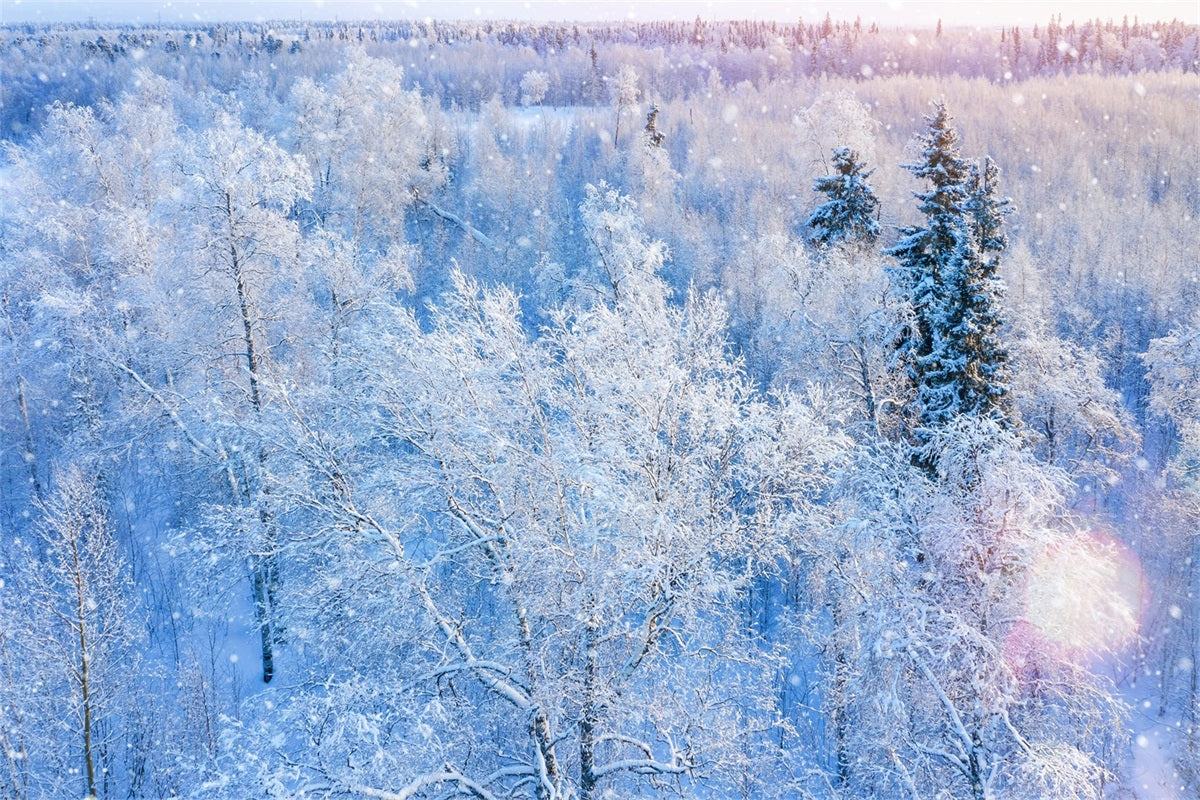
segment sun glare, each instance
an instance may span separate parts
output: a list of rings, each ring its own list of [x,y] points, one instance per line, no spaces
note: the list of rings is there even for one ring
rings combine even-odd
[[[1145,585],[1143,573],[1137,558],[1122,544],[1109,536],[1092,533],[1074,538],[1046,550],[1036,561],[1030,573],[1026,597],[1026,617],[1044,640],[1080,655],[1112,651],[1126,645],[1137,633],[1144,604]]]

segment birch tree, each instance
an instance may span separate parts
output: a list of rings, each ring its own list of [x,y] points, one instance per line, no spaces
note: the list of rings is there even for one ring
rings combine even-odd
[[[918,468],[896,463],[894,452],[859,459],[846,487],[852,500],[844,528],[853,543],[864,535],[879,539],[878,555],[854,544],[838,569],[847,657],[842,694],[850,720],[844,771],[851,796],[923,796],[927,792],[984,799],[1008,796],[1101,797],[1111,764],[1124,739],[1125,708],[1109,679],[1084,667],[1088,657],[1121,646],[1136,630],[1140,597],[1127,589],[1117,553],[1083,529],[1065,512],[1063,473],[1037,463],[1015,438],[994,423],[964,416],[936,438],[938,483],[917,481]]]
[[[324,608],[320,626],[298,620],[288,625],[311,654],[339,652],[370,629],[384,637],[371,645],[396,654],[384,670],[338,662],[332,690],[359,712],[333,715],[324,690],[301,697],[275,723],[306,731],[283,763],[228,768],[315,791],[395,799],[434,790],[485,797],[589,798],[652,789],[685,796],[705,788],[786,794],[793,785],[777,755],[763,743],[784,725],[775,704],[779,647],[746,630],[737,600],[749,583],[782,558],[807,508],[824,485],[823,467],[843,445],[801,402],[787,397],[772,403],[755,395],[724,340],[725,314],[714,298],[694,295],[677,308],[644,260],[623,278],[614,302],[559,310],[536,340],[522,330],[516,297],[505,289],[485,290],[457,274],[455,290],[436,307],[428,331],[407,311],[384,309],[359,347],[357,393],[319,421],[295,398],[292,460],[278,480],[308,521],[296,553],[315,547],[307,597],[288,608]],[[377,602],[390,609],[385,623],[367,612]],[[271,737],[268,726],[243,735]],[[371,708],[399,709],[372,717]]]
[[[240,521],[235,539],[249,560],[257,624],[260,630],[263,680],[269,683],[274,673],[274,648],[280,639],[274,622],[278,580],[277,524],[262,476],[268,454],[264,443],[254,441],[255,422],[268,408],[267,378],[281,375],[275,352],[285,344],[283,330],[297,336],[303,328],[305,295],[298,285],[299,231],[289,214],[297,202],[311,195],[311,182],[304,163],[223,113],[211,129],[194,135],[179,168],[187,183],[183,201],[193,225],[183,239],[194,248],[190,290],[205,296],[217,313],[200,333],[198,345],[206,361],[197,365],[203,373],[192,375],[194,390],[205,397],[216,426],[205,434],[207,443],[191,437],[216,463],[227,481],[231,506],[253,512],[233,515]]]
[[[15,751],[31,763],[20,784],[33,796],[71,792],[96,798],[116,796],[130,785],[127,765],[134,756],[128,714],[137,692],[139,640],[144,639],[125,562],[119,553],[102,499],[97,495],[96,478],[75,466],[54,474],[54,490],[40,510],[38,551],[31,548],[22,557],[16,585],[23,593],[27,607],[17,618],[25,623],[6,644],[8,678],[12,676],[14,652],[22,661],[29,691],[24,709],[18,701],[7,707],[25,716],[25,725],[15,731],[26,741]]]

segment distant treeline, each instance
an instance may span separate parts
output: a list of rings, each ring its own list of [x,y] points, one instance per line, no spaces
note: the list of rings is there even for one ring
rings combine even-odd
[[[965,77],[1001,81],[1075,73],[1123,74],[1171,71],[1200,72],[1200,28],[1179,21],[1146,23],[1095,19],[1064,24],[1061,15],[1040,26],[1022,27],[903,29],[866,25],[860,20],[783,23],[760,21],[609,23],[553,23],[418,21],[326,22],[284,21],[206,25],[99,26],[84,24],[41,26],[29,24],[0,26],[0,130],[17,139],[44,105],[57,101],[88,105],[123,90],[133,62],[163,75],[229,88],[245,70],[278,69],[279,75],[323,77],[338,66],[340,48],[359,43],[372,54],[402,61],[410,81],[445,105],[475,108],[497,94],[508,102],[519,96],[519,79],[530,69],[546,69],[556,76],[544,101],[556,105],[594,105],[608,102],[607,79],[633,56],[662,97],[689,95],[718,78],[728,86],[747,80],[760,87],[771,80],[843,76],[859,80],[897,75]]]

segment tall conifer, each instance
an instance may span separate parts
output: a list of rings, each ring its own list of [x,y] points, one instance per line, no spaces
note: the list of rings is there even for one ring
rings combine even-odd
[[[967,163],[959,154],[957,133],[945,104],[938,103],[921,140],[920,161],[904,167],[927,183],[927,191],[914,193],[927,224],[902,229],[900,241],[886,251],[900,262],[892,273],[897,290],[906,297],[914,311],[914,324],[898,344],[899,356],[905,364],[915,394],[909,408],[915,460],[931,469],[933,464],[924,450],[933,432],[962,415],[986,415],[1009,425],[1005,368],[1008,359],[1000,339],[1002,285],[996,273],[999,253],[1004,249],[1003,219],[1008,210],[1008,200],[995,196],[999,170],[989,158],[980,166]]]

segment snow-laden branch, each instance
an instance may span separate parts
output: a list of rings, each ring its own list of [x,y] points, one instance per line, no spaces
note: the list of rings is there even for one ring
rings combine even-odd
[[[622,759],[593,769],[592,773],[597,779],[616,772],[623,771],[635,772],[641,774],[684,774],[691,770],[692,765],[676,761],[668,763],[652,759]]]
[[[528,711],[533,705],[527,693],[504,678],[512,673],[507,668],[476,658],[472,647],[452,620],[445,615],[424,580],[426,568],[412,563],[406,556],[404,545],[395,532],[358,507],[349,484],[340,468],[335,464],[328,468],[317,469],[329,482],[338,499],[337,510],[356,528],[364,528],[375,533],[387,543],[398,562],[407,565],[422,575],[411,583],[425,610],[436,623],[446,640],[457,652],[463,662],[453,666],[448,671],[469,671],[488,688],[520,709]],[[297,411],[292,409],[296,419],[303,425],[311,441],[319,445],[320,440]],[[319,454],[333,462],[333,454],[322,446]]]
[[[437,678],[465,671],[482,671],[497,674],[507,679],[511,677],[511,668],[497,662],[484,660],[475,660],[449,664],[439,667],[431,673],[431,677]]]
[[[548,797],[556,795],[555,784],[558,771],[557,760],[554,750],[556,740],[552,733],[549,719],[543,710],[533,703],[532,699],[527,699],[524,708],[530,709],[533,716],[533,734],[537,745],[536,751],[539,780]],[[446,501],[450,512],[476,541],[480,542],[495,565],[505,576],[512,577],[512,568],[501,548],[505,539],[503,525],[496,525],[497,534],[493,535],[481,527],[451,495]],[[532,631],[524,605],[518,601],[513,605],[518,627],[521,647],[528,660],[533,658]],[[531,685],[534,681],[531,673],[530,679]]]
[[[151,399],[155,401],[193,448],[198,452],[216,461],[223,460],[222,454],[215,452],[195,436],[173,406],[156,390],[145,380],[141,374],[123,362],[108,356],[103,356],[106,362],[128,375]]]
[[[479,546],[488,545],[492,543],[499,543],[504,541],[504,536],[499,535],[474,539],[463,544],[438,551],[430,561],[431,562],[448,558]]]
[[[618,734],[609,734],[598,737],[597,743],[612,742],[625,744],[641,752],[645,757],[633,757],[618,759],[602,766],[593,768],[590,774],[597,779],[610,774],[623,771],[646,775],[675,775],[686,774],[694,768],[694,764],[688,762],[674,745],[670,745],[670,761],[664,761],[654,757],[652,748],[649,743],[629,736]]]
[[[953,729],[959,739],[959,745],[965,759],[944,751],[927,748],[923,748],[927,753],[941,757],[953,764],[970,780],[972,776],[971,754],[976,750],[973,738],[968,732],[957,708],[947,694],[926,662],[916,651],[912,644],[907,643],[905,650],[929,683],[951,720]]]
[[[437,216],[457,226],[478,242],[496,253],[500,253],[501,249],[485,234],[465,220],[453,213],[445,210],[422,196],[414,190],[413,194],[415,201],[424,206]]]
[[[474,658],[473,649],[457,628],[440,610],[431,593],[421,580],[414,582],[425,610],[434,618],[446,639],[464,658],[466,663],[475,665],[471,672],[487,687],[503,698],[522,710],[529,710],[535,707],[527,694],[508,681],[500,678],[491,670],[478,666],[487,663]]]
[[[457,793],[472,796],[482,800],[498,800],[498,796],[489,791],[481,784],[454,770],[449,770],[444,772],[432,773],[418,777],[407,785],[397,791],[389,791],[367,786],[350,786],[350,791],[375,800],[410,800],[426,789],[443,784],[454,784]]]

